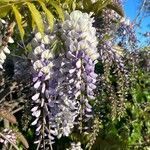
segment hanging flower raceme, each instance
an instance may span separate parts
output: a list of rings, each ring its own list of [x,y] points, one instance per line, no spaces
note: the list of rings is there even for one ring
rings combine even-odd
[[[77,117],[81,114],[90,117],[92,110],[88,100],[95,98],[94,93],[95,85],[97,76],[94,71],[96,60],[99,56],[97,52],[97,46],[98,42],[96,36],[96,30],[92,25],[94,20],[91,18],[91,14],[83,13],[79,11],[75,11],[70,14],[66,14],[66,19],[62,25],[59,31],[60,31],[61,37],[65,43],[66,51],[62,50],[59,54],[54,52],[54,46],[58,38],[56,33],[58,30],[57,28],[53,33],[48,32],[42,37],[40,33],[36,33],[33,42],[34,49],[32,62],[33,64],[33,72],[34,76],[33,78],[35,93],[32,98],[33,102],[32,115],[36,118],[31,125],[37,125],[36,132],[40,139],[48,139],[52,142],[54,141],[54,137],[68,136],[71,132],[76,122]]]
[[[67,48],[66,59],[63,66],[65,69],[67,73],[66,74],[66,84],[68,84],[67,88],[68,90],[68,99],[71,101],[77,101],[79,105],[79,109],[80,113],[81,116],[85,115],[89,116],[89,114],[92,111],[89,102],[90,99],[94,99],[94,89],[96,88],[95,84],[97,75],[95,74],[94,69],[96,61],[95,60],[100,56],[97,52],[97,46],[98,42],[96,36],[96,29],[92,26],[95,19],[91,18],[92,14],[82,13],[81,11],[75,10],[77,11],[73,11],[70,15],[66,14],[66,19],[62,25],[62,39],[64,40],[66,48]]]
[[[77,114],[78,108],[74,105],[78,105],[77,104],[67,100],[67,96],[65,94],[65,87],[63,86],[64,78],[65,74],[63,69],[61,68],[63,65],[63,59],[65,59],[63,54],[55,54],[53,49],[56,45],[53,44],[56,42],[57,38],[55,34],[49,34],[45,35],[42,37],[40,33],[36,33],[35,37],[33,40],[33,44],[35,47],[33,53],[32,64],[33,62],[33,72],[34,76],[33,78],[35,93],[32,97],[33,102],[32,115],[36,118],[32,123],[32,125],[37,125],[36,132],[37,135],[39,135],[39,139],[46,140],[44,139],[49,139],[53,144],[54,140],[54,136],[55,138],[57,136],[59,139],[62,135],[67,136],[71,133],[71,129],[73,128],[74,121],[78,113]],[[43,127],[44,129],[44,134],[43,131]]]
[[[33,81],[34,85],[35,93],[32,97],[34,107],[32,109],[32,115],[36,118],[32,123],[32,125],[37,125],[36,132],[37,135],[39,135],[39,139],[44,140],[44,139],[48,139],[53,140],[54,138],[53,136],[57,135],[55,119],[55,115],[59,112],[58,104],[55,100],[57,96],[57,84],[59,76],[59,71],[57,67],[57,66],[61,66],[59,64],[55,65],[55,56],[51,47],[51,42],[53,41],[54,43],[55,39],[55,36],[51,35],[45,35],[42,37],[40,33],[36,33],[34,38],[33,40],[33,44],[35,48],[33,52],[33,61],[32,59],[33,67]],[[59,62],[60,61],[56,62],[59,63]]]

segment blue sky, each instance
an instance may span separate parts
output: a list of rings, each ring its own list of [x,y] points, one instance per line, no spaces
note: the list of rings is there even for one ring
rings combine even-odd
[[[125,0],[124,5],[125,16],[132,21],[134,20],[139,10],[141,0]],[[149,31],[150,33],[150,27],[148,27],[148,24],[150,24],[150,16],[145,18],[144,19],[142,22],[141,27],[136,29],[136,32],[138,36],[138,39],[142,40],[143,42],[144,40],[144,38],[138,34],[139,32],[144,33]]]

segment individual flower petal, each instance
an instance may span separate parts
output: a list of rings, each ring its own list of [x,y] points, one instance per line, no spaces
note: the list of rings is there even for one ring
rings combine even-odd
[[[3,69],[2,63],[1,65],[0,63],[0,68]]]
[[[6,57],[6,56],[2,50],[0,53],[0,59],[4,59],[5,61]]]
[[[42,36],[40,32],[39,32],[35,34],[35,37],[39,42],[42,38]]]
[[[34,88],[37,89],[38,89],[41,84],[41,81],[38,80],[34,85]]]
[[[46,88],[46,84],[44,83],[42,84],[42,88],[41,92],[44,93]]]
[[[46,51],[42,52],[41,58],[44,59],[46,59],[53,58],[53,54],[49,51],[51,50],[44,50]]]
[[[39,119],[40,118],[36,118],[31,124],[32,125],[36,125]]]
[[[41,101],[41,107],[45,106],[44,105],[45,100],[42,98]]]
[[[81,93],[80,89],[79,92],[78,90],[75,94],[75,97],[78,98],[78,97]]]
[[[76,63],[76,67],[79,68],[81,68],[82,62],[80,58]]]
[[[43,65],[41,61],[39,60],[38,60],[34,62],[33,67],[35,70],[40,69],[44,66]]]
[[[36,132],[40,131],[40,130],[42,126],[43,125],[39,125],[36,129]]]
[[[33,80],[33,82],[36,82],[38,79],[38,77],[34,77]]]
[[[71,74],[75,72],[76,70],[76,68],[72,69],[70,69],[69,72]]]
[[[33,97],[32,95],[32,100],[34,100],[34,101],[38,99],[40,95],[40,93],[36,93]]]
[[[6,45],[3,49],[4,52],[8,54],[10,54],[10,51]]]
[[[9,37],[8,42],[10,43],[14,43],[14,39],[13,41],[12,37]]]
[[[81,68],[79,71],[78,69],[77,76],[79,78],[81,78],[82,73]]]
[[[79,89],[81,88],[81,81],[80,81],[76,83],[76,88]]]
[[[76,58],[75,55],[73,55],[71,51],[68,51],[67,54],[67,58],[70,58],[68,59],[72,58]]]
[[[36,110],[38,111],[35,111],[31,114],[37,118],[39,118],[40,114],[41,114],[41,110]]]
[[[88,86],[92,89],[96,89],[96,85],[92,83],[88,84]]]
[[[42,43],[45,44],[50,44],[50,40],[48,35],[45,35],[42,40]]]

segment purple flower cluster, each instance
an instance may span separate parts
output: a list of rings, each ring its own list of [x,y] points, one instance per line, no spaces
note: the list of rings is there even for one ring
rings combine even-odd
[[[99,55],[97,51],[97,45],[98,43],[96,35],[96,30],[93,26],[94,19],[90,17],[92,14],[83,13],[77,10],[73,12],[70,15],[66,14],[66,20],[62,25],[62,29],[61,31],[62,35],[62,39],[64,40],[66,48],[67,48],[66,58],[68,63],[64,63],[65,68],[68,68],[67,78],[68,78],[69,85],[69,89],[68,94],[71,94],[70,100],[73,100],[78,102],[80,106],[80,110],[79,111],[81,116],[85,115],[86,116],[90,116],[89,114],[92,110],[90,104],[89,105],[89,100],[94,99],[94,89],[96,88],[95,84],[97,75],[94,71],[95,64],[97,59]]]
[[[56,78],[58,78],[59,74],[58,69],[54,67],[54,57],[52,49],[50,46],[50,39],[51,37],[51,42],[54,38],[51,34],[50,36],[46,35],[45,34],[43,38],[40,33],[36,33],[35,37],[32,42],[34,46],[36,46],[33,52],[33,61],[32,59],[33,67],[33,80],[35,93],[32,97],[33,102],[32,115],[36,118],[32,123],[32,125],[37,125],[36,132],[36,134],[40,136],[41,139],[47,138],[49,139],[53,139],[53,136],[50,134],[57,135],[57,131],[51,129],[54,125],[54,119],[56,112],[56,111],[51,111],[51,106],[54,110],[57,108],[57,104],[55,104],[56,102],[52,105],[54,99],[57,95],[56,91],[57,79],[55,84],[51,84],[54,83]],[[53,121],[52,119],[51,115],[52,117],[53,115]]]
[[[59,139],[62,135],[67,136],[70,134],[71,130],[73,127],[74,121],[78,113],[77,112],[76,103],[67,99],[66,90],[64,83],[65,77],[65,73],[64,69],[62,69],[64,64],[63,61],[64,57],[63,54],[57,55],[54,54],[53,48],[51,44],[52,40],[49,43],[47,39],[53,39],[53,43],[56,39],[57,40],[55,36],[51,35],[46,35],[45,39],[46,43],[43,42],[43,39],[38,32],[33,40],[34,47],[35,46],[35,42],[38,46],[34,48],[33,57],[33,70],[34,78],[33,76],[34,89],[35,93],[32,97],[33,102],[32,115],[36,118],[32,123],[32,125],[37,125],[36,132],[36,134],[40,136],[39,138],[43,139],[47,138],[51,140],[53,140],[56,135]],[[43,131],[43,127],[44,129],[44,134]]]
[[[62,42],[64,42],[66,50],[61,50],[60,54],[56,54],[54,50],[55,44],[58,39],[56,32],[57,30],[52,33],[45,34],[42,38],[41,33],[36,33],[33,43],[34,48],[32,60],[33,66],[33,70],[34,78],[33,76],[34,89],[35,93],[32,97],[33,103],[32,114],[35,118],[31,125],[37,125],[36,132],[40,139],[48,138],[53,142],[55,135],[59,138],[62,136],[69,136],[76,122],[77,117],[81,114],[89,117],[92,110],[89,100],[95,99],[94,91],[96,87],[96,79],[97,75],[94,71],[96,60],[99,56],[97,52],[97,46],[98,42],[96,36],[96,31],[94,27],[92,27],[94,20],[91,16],[86,13],[83,13],[79,11],[73,11],[70,15],[66,13],[66,19],[61,26],[59,31],[61,35]]]

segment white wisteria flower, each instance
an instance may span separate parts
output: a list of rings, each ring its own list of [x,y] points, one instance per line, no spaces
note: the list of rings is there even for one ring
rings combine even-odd
[[[3,43],[2,38],[6,35],[2,35],[1,30],[0,33],[0,68],[3,69],[3,64],[5,61],[7,53],[8,54],[10,54],[10,50],[9,50],[7,45],[3,45]],[[6,23],[6,21],[2,19],[0,19],[0,28],[6,28],[4,26]],[[14,43],[14,39],[13,41],[12,37],[8,37],[8,43]]]
[[[69,100],[73,102],[78,103],[79,116],[84,116],[89,117],[92,111],[92,108],[89,103],[89,100],[95,99],[94,92],[97,74],[94,72],[95,64],[99,56],[99,54],[97,50],[98,41],[96,35],[96,30],[93,26],[94,20],[94,18],[92,18],[92,13],[88,14],[87,13],[83,13],[79,10],[75,10],[69,14],[66,14],[66,20],[63,22],[61,30],[63,40],[67,49],[66,56],[66,58],[62,64],[62,69],[66,74],[66,79],[64,83],[65,86],[67,90],[66,94],[67,98],[68,102]],[[81,108],[85,108],[82,111]],[[84,107],[80,106],[84,105]]]
[[[71,12],[70,16],[66,15],[67,17],[65,18],[67,18],[62,25],[62,37],[65,41],[66,47],[67,45],[68,50],[74,52],[72,51],[83,50],[93,61],[96,60],[99,56],[97,49],[98,41],[96,35],[96,30],[93,26],[94,18],[90,17],[92,16],[92,13],[88,14],[86,13],[82,13],[82,12],[78,10]]]

